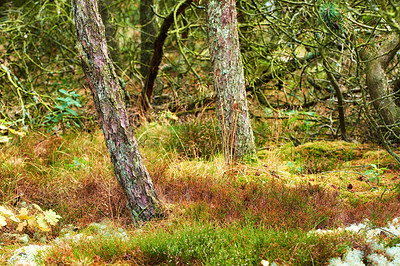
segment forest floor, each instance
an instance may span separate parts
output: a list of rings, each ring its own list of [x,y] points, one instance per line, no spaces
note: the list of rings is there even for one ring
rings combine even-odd
[[[384,149],[373,143],[353,143],[323,140],[293,144],[290,140],[273,138],[273,127],[255,127],[256,135],[265,132],[264,140],[257,137],[259,161],[226,166],[220,153],[216,121],[211,118],[203,118],[183,123],[179,123],[167,120],[144,124],[136,133],[145,162],[162,203],[163,216],[137,227],[133,227],[123,194],[116,181],[101,130],[55,134],[38,133],[16,138],[0,147],[0,189],[3,205],[15,213],[21,213],[22,208],[29,210],[34,203],[46,210],[53,210],[62,217],[49,232],[27,226],[20,233],[11,221],[1,229],[0,264],[6,264],[18,248],[30,245],[45,246],[35,260],[41,265],[264,265],[270,264],[285,265],[363,265],[354,262],[372,265],[399,265],[400,224],[396,218],[400,216],[400,168]]]

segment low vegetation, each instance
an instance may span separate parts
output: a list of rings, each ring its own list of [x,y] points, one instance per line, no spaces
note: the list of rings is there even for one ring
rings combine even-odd
[[[317,234],[311,232],[343,227],[368,220],[371,227],[381,227],[400,215],[400,193],[397,166],[388,154],[376,145],[324,140],[297,145],[283,138],[259,141],[259,162],[226,166],[218,142],[218,132],[214,117],[204,114],[181,123],[167,118],[141,126],[136,132],[145,160],[163,204],[164,216],[138,227],[132,227],[125,200],[114,176],[112,167],[100,130],[59,134],[34,133],[23,137],[17,135],[10,141],[0,147],[1,195],[2,204],[16,212],[24,206],[38,205],[44,210],[50,209],[62,217],[48,232],[28,227],[18,231],[12,226],[3,226],[1,265],[5,263],[19,247],[27,245],[46,245],[46,249],[40,252],[39,265],[102,265],[106,264],[123,265],[260,265],[262,260],[281,265],[326,265],[330,259],[343,257],[349,249],[355,248],[369,254],[372,246],[363,232],[341,231],[334,234]],[[398,236],[387,235],[375,240],[393,246],[400,241]],[[28,235],[29,241],[24,243],[16,236]]]

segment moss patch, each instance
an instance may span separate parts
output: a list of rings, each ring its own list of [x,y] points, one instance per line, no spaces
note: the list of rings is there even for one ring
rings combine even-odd
[[[337,141],[333,142],[329,141],[319,141],[307,143],[296,147],[290,144],[285,145],[281,150],[284,159],[292,163],[292,168],[297,172],[312,174],[333,170],[340,166],[345,162],[350,161],[360,156],[360,154],[356,151],[358,144],[355,144],[342,141]]]

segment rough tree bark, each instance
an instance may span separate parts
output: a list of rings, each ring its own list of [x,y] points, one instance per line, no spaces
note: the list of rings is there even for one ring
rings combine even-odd
[[[158,199],[148,172],[140,155],[137,142],[134,136],[132,127],[130,126],[128,117],[125,106],[123,94],[118,81],[112,61],[108,54],[105,36],[105,30],[98,9],[97,0],[73,0],[73,13],[76,26],[78,41],[77,47],[82,61],[82,65],[88,83],[92,93],[97,111],[101,122],[106,144],[113,164],[116,176],[126,196],[128,205],[135,223],[137,219],[145,221],[149,220],[158,214]]]
[[[366,84],[375,109],[381,115],[386,126],[390,128],[396,127],[396,132],[399,133],[400,131],[398,123],[400,118],[400,107],[396,105],[395,95],[390,93],[388,78],[386,74],[386,70],[390,62],[400,49],[400,41],[397,35],[394,34],[389,36],[377,52],[373,52],[363,49],[360,54],[361,54],[363,60],[366,61]]]
[[[237,24],[236,2],[233,0],[209,0],[207,7],[207,21],[209,48],[213,68],[214,80],[214,88],[216,96],[216,109],[220,124],[225,161],[228,163],[245,157],[254,158],[256,155],[255,150],[254,139],[250,121],[246,98],[244,73],[242,59],[240,52]]]

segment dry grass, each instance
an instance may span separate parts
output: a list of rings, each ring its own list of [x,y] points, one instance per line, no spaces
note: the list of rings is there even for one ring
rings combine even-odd
[[[2,199],[4,203],[13,205],[17,204],[16,200],[35,203],[46,208],[52,208],[62,215],[66,224],[71,223],[82,225],[108,217],[115,219],[125,219],[129,216],[126,210],[123,195],[113,174],[109,157],[100,131],[93,135],[82,133],[60,136],[30,135],[18,144],[2,147],[0,158],[5,158],[1,166],[2,184]],[[21,163],[13,164],[16,160]]]
[[[138,132],[142,153],[151,176],[164,205],[165,218],[148,223],[143,234],[149,234],[185,223],[201,225],[211,225],[227,229],[232,226],[271,229],[281,231],[306,231],[316,228],[330,228],[360,222],[367,218],[379,226],[400,215],[400,194],[395,190],[391,190],[398,182],[398,171],[386,153],[374,146],[363,144],[348,144],[341,142],[321,142],[294,147],[289,144],[279,146],[272,142],[266,143],[265,148],[259,152],[259,161],[251,164],[242,164],[226,166],[222,154],[216,153],[207,158],[196,156],[187,156],[172,146],[166,148],[165,144],[171,145],[171,131],[168,124],[148,124]],[[109,218],[121,226],[129,225],[130,217],[123,194],[114,176],[112,167],[100,130],[93,133],[80,133],[74,132],[61,136],[56,135],[34,134],[0,147],[0,193],[3,204],[18,206],[19,202],[35,203],[46,209],[51,208],[63,217],[59,225],[51,234],[56,237],[60,228],[71,223],[81,227]],[[111,263],[125,262],[141,264],[146,256],[138,246],[128,246],[124,253],[113,255]],[[388,168],[379,175],[380,183],[368,181],[364,171],[372,169],[371,164],[376,164],[380,168]],[[328,245],[322,239],[312,252],[319,253],[322,261],[330,255]],[[71,247],[60,248],[54,262],[67,262],[72,251]],[[100,265],[108,259],[97,258]],[[310,171],[314,166],[319,167],[317,171]],[[299,171],[295,168],[310,169],[306,171]],[[96,263],[96,256],[90,258]],[[160,263],[166,263],[163,256]],[[186,142],[179,142],[182,147]]]
[[[312,143],[293,148],[287,145],[279,148],[271,147],[260,152],[260,162],[249,165],[225,166],[222,155],[216,155],[211,159],[205,160],[199,157],[190,160],[181,157],[177,152],[162,150],[153,143],[143,149],[146,163],[161,197],[166,203],[188,206],[189,213],[200,206],[205,206],[212,220],[221,222],[225,220],[242,220],[253,215],[258,222],[268,221],[273,226],[290,223],[294,225],[301,219],[309,219],[309,223],[304,223],[304,228],[313,226],[317,222],[312,215],[321,216],[327,226],[358,221],[364,217],[351,208],[361,209],[367,199],[375,199],[369,211],[360,211],[374,217],[378,209],[383,208],[388,199],[397,198],[383,189],[397,183],[396,168],[380,176],[381,184],[367,182],[360,169],[379,160],[390,167],[391,163],[386,154],[381,151],[366,150],[369,146],[363,145],[348,144],[341,142],[318,142],[313,147]],[[27,137],[14,144],[2,147],[0,155],[2,162],[2,201],[12,205],[17,198],[21,201],[34,202],[45,207],[52,208],[59,212],[64,218],[65,223],[76,223],[81,225],[100,220],[106,217],[127,222],[129,218],[125,205],[124,197],[113,174],[111,165],[101,132],[91,133],[74,133],[64,136],[35,134]],[[311,174],[296,173],[288,162],[295,161],[299,166],[308,168],[321,162],[321,152],[324,160],[331,164],[345,166],[338,170],[328,171]],[[165,144],[171,132],[159,125],[152,125],[142,134],[141,139],[147,138],[147,142],[156,137]],[[392,206],[381,215],[387,219],[397,214],[394,202],[398,201],[393,199]],[[275,215],[287,221],[272,221]],[[285,210],[293,214],[293,218],[288,219]],[[320,210],[316,215],[310,208]],[[311,216],[307,218],[303,217],[308,211]],[[299,213],[290,210],[298,209]]]

